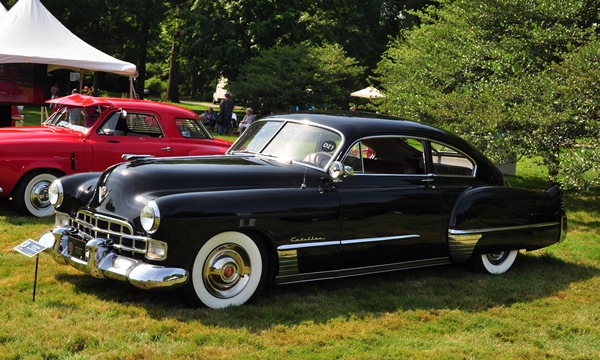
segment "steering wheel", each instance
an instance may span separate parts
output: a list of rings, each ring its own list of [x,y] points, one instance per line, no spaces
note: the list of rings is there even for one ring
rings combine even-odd
[[[331,158],[331,155],[325,152],[315,152],[317,153],[312,153],[306,156],[304,160],[304,161],[312,163],[317,165],[322,168],[324,168],[327,164]]]

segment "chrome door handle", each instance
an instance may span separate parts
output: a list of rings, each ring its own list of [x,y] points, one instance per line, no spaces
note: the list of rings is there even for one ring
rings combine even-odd
[[[164,147],[166,148],[161,148],[161,151],[165,151],[170,152],[171,151],[171,147]]]

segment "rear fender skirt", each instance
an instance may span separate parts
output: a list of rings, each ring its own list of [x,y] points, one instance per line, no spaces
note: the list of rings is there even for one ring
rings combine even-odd
[[[566,218],[561,191],[553,187],[546,192],[504,187],[484,187],[465,191],[457,200],[449,220],[448,243],[450,256],[454,262],[463,262],[469,259],[473,253],[486,253],[503,250],[518,249],[533,250],[548,246],[562,240],[566,232]]]

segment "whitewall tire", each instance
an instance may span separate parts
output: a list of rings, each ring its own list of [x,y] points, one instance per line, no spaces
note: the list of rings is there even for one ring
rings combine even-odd
[[[15,207],[20,214],[25,215],[31,215],[37,217],[45,217],[54,215],[54,209],[49,200],[48,191],[50,184],[61,175],[53,172],[45,172],[37,171],[26,175],[21,180],[19,184],[15,189],[15,193],[13,199]]]
[[[192,264],[190,271],[190,279],[184,289],[187,298],[193,306],[203,305],[214,309],[218,309],[230,306],[239,306],[253,299],[257,296],[264,285],[266,277],[266,259],[264,247],[260,241],[256,241],[249,236],[239,232],[229,231],[217,235],[208,240],[199,250]]]
[[[475,257],[475,263],[476,267],[479,271],[491,274],[502,274],[509,270],[514,263],[520,250],[511,250],[509,251],[501,251],[492,253],[477,255]]]

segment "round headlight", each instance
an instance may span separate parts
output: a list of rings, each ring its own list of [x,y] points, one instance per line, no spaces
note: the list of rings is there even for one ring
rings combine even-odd
[[[48,190],[48,193],[49,201],[55,208],[60,206],[63,202],[64,194],[63,188],[61,183],[58,179],[54,181],[53,181],[50,186]]]
[[[150,234],[156,232],[160,224],[160,212],[157,205],[154,201],[149,201],[141,210],[140,217],[140,221],[143,228]]]

